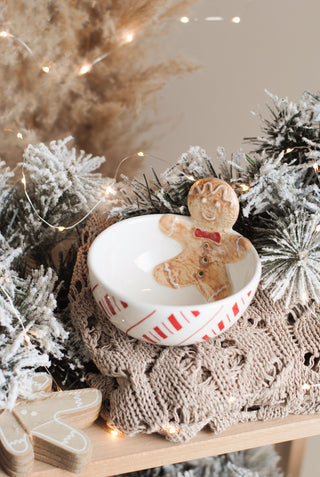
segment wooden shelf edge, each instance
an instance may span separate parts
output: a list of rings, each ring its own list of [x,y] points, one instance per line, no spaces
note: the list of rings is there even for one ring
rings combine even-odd
[[[97,422],[85,431],[92,443],[93,449],[92,459],[84,473],[78,475],[85,477],[108,477],[123,473],[210,456],[231,452],[308,437],[320,434],[320,415],[308,415],[296,416],[292,415],[285,418],[268,421],[237,424],[217,436],[208,431],[200,431],[196,437],[186,443],[173,443],[156,434],[150,435],[142,434],[132,437],[121,437],[113,438],[106,430],[102,422]],[[31,477],[65,477],[75,475],[69,472],[51,466],[41,462],[35,462],[34,469]],[[6,476],[0,469],[0,477]]]

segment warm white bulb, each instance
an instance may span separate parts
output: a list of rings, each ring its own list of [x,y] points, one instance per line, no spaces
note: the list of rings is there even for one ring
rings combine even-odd
[[[236,24],[239,24],[241,20],[239,16],[236,16],[232,18],[231,21],[232,22]]]
[[[17,136],[18,139],[23,139],[23,136],[19,131],[16,136]]]
[[[242,192],[246,192],[247,191],[250,189],[250,186],[246,184],[242,184],[240,185]]]
[[[137,153],[138,156],[143,157],[144,157],[144,153],[141,151]]]
[[[184,16],[180,18],[180,22],[185,24],[190,22],[190,19],[188,17]]]
[[[290,153],[295,150],[293,149],[295,148],[287,148],[285,152],[286,152],[286,154]]]
[[[124,38],[125,42],[128,43],[132,42],[134,37],[133,33],[127,33]]]
[[[29,345],[31,341],[30,337],[25,333],[24,336],[25,342]]]
[[[317,162],[314,162],[312,168],[313,166],[313,168],[316,174],[317,172],[318,174],[319,168],[319,166]]]
[[[24,176],[23,178],[22,176],[21,183],[25,185],[26,184],[26,180]]]
[[[114,187],[113,187],[110,185],[106,187],[105,191],[105,195],[115,195],[117,192]]]
[[[305,383],[306,384],[303,384],[301,388],[303,388],[301,389],[307,391],[311,389],[311,386],[309,384]]]
[[[115,429],[112,429],[109,431],[112,436],[114,437],[118,437],[120,434],[120,432],[119,431]]]
[[[79,73],[79,75],[84,75],[91,71],[92,67],[92,65],[90,64],[85,64],[80,68]]]
[[[1,31],[0,33],[0,37],[3,38],[7,38],[9,36],[8,32],[4,31]]]
[[[163,426],[163,430],[167,433],[171,435],[175,434],[179,431],[178,427],[177,427],[173,425],[168,424]]]
[[[65,229],[65,227],[63,226],[58,226],[57,229],[59,232],[63,232]]]
[[[48,66],[42,66],[41,70],[45,73],[49,73],[50,69]]]

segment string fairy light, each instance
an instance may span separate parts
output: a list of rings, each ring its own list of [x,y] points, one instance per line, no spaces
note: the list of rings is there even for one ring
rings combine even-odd
[[[244,193],[250,190],[251,188],[249,184],[243,183],[233,183],[235,184],[231,184],[232,188],[237,192],[242,193]]]
[[[302,390],[306,391],[310,391],[312,387],[313,388],[317,388],[320,387],[320,383],[314,384],[304,383],[301,387]]]
[[[7,31],[1,31],[0,34],[0,38],[10,38],[14,40],[24,47],[24,49],[26,49],[31,56],[34,57],[33,51],[32,50],[22,39],[15,35]]]
[[[199,20],[198,18],[192,18],[185,16],[183,16],[179,18],[179,22],[183,24],[193,23],[198,22],[221,22],[225,20],[223,17],[219,16],[208,16],[204,18]],[[241,22],[241,18],[238,16],[233,16],[230,21],[233,23],[237,24]]]
[[[120,36],[119,44],[111,50],[103,54],[96,58],[91,62],[87,62],[81,66],[78,70],[77,75],[82,76],[90,72],[93,67],[97,64],[102,61],[114,52],[124,45],[132,42],[135,36],[132,31],[124,31]],[[7,39],[11,39],[15,41],[21,45],[36,62],[35,56],[33,51],[27,43],[19,37],[3,29],[0,33],[0,38]],[[41,71],[46,74],[50,74],[50,66],[47,64],[40,64],[37,62]]]
[[[235,402],[236,401],[236,397],[234,396],[230,396],[227,400],[227,402],[231,404]]]
[[[135,156],[139,159],[143,159],[147,157],[147,156],[153,159],[155,159],[164,163],[169,164],[166,160],[159,156],[148,152],[139,151],[139,152],[125,156],[119,163],[117,167],[114,175],[114,179],[118,181],[118,175],[122,165],[131,158],[135,157]]]
[[[23,186],[24,193],[33,211],[36,215],[40,221],[47,225],[47,226],[60,232],[70,230],[76,227],[89,217],[92,213],[105,199],[105,197],[103,197],[99,200],[96,203],[84,216],[77,221],[71,225],[65,226],[61,224],[57,225],[52,224],[42,217],[36,208],[28,192],[27,187],[27,181],[26,176],[24,171],[25,163],[25,159],[22,164],[22,175],[21,182]],[[142,159],[146,157],[146,153],[142,151],[140,151],[132,155],[127,155],[120,161],[118,166],[114,175],[114,180],[117,181],[117,175],[122,164],[130,158],[136,155],[138,157]],[[108,185],[105,190],[104,196],[113,196],[117,194],[116,188],[112,185]],[[150,154],[147,154],[151,157],[166,162],[158,156]],[[14,132],[11,129],[10,132]]]
[[[23,185],[25,195],[32,209],[40,221],[41,221],[51,228],[54,229],[59,230],[57,231],[62,232],[66,230],[70,230],[74,228],[84,221],[103,201],[105,199],[103,198],[96,202],[96,204],[80,219],[70,226],[54,225],[50,223],[41,216],[34,205],[34,204],[29,195],[27,189],[27,183],[25,174],[23,169],[24,165],[24,163],[23,162],[22,169],[22,175],[21,182]]]
[[[85,63],[79,68],[78,73],[79,76],[82,76],[90,72],[95,65],[99,63],[105,59],[124,45],[132,42],[134,38],[134,33],[130,31],[127,31],[121,35],[121,38],[119,43],[116,47],[109,51],[101,55],[95,59],[91,62],[87,62]]]
[[[108,424],[107,423],[106,428],[107,432],[114,438],[123,437],[125,434],[121,431],[112,425]]]
[[[171,424],[166,424],[162,426],[161,429],[167,433],[167,434],[172,435],[180,433],[180,428],[178,426]]]

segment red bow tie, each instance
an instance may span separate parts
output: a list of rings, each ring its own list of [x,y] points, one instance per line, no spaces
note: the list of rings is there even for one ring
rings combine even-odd
[[[220,233],[216,232],[210,232],[202,231],[202,230],[198,228],[196,229],[195,230],[195,235],[196,237],[205,238],[212,240],[217,243],[220,243],[221,239],[221,237]]]

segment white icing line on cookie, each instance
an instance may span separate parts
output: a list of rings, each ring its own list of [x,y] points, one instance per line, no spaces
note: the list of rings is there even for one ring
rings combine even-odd
[[[228,287],[226,285],[222,287],[217,291],[210,296],[210,297],[207,301],[209,302],[215,297],[222,291],[226,288]]]
[[[62,442],[49,436],[44,433],[38,431],[41,427],[46,426],[51,422],[58,423],[64,427],[69,428],[71,433],[71,431],[76,433],[76,435],[80,436],[84,443],[83,447],[81,449],[77,449],[78,453],[84,451],[88,446],[88,441],[85,435],[73,427],[72,427],[63,421],[63,417],[69,413],[78,409],[82,409],[82,410],[93,407],[100,401],[100,395],[97,391],[94,401],[90,400],[90,403],[84,404],[80,407],[78,406],[74,408],[63,409],[56,412],[55,413],[52,420],[46,422],[36,427],[32,430],[32,434],[43,437],[50,442],[59,444],[61,447]],[[91,389],[78,392],[74,391],[67,391],[68,395],[74,395],[75,400],[83,394],[84,395],[88,393],[93,394]],[[74,450],[75,449],[64,443],[64,447]],[[61,400],[66,396],[61,393]],[[59,416],[62,415],[62,419],[60,421]],[[60,397],[59,393],[57,393],[56,396]]]
[[[70,440],[78,434],[73,430],[69,433],[69,435],[64,438],[62,442],[63,444],[68,445]]]
[[[59,424],[66,428],[70,429],[70,433],[65,437],[63,441],[59,441],[59,440],[47,435],[46,433],[39,432],[38,430],[32,430],[32,434],[36,436],[43,437],[47,441],[56,444],[61,447],[74,451],[81,452],[85,451],[88,447],[89,443],[85,435],[81,432],[65,423],[66,422],[59,421]],[[67,442],[74,436],[79,436],[82,441],[82,447],[76,448],[69,446]],[[37,427],[36,429],[38,429],[45,426],[51,422],[55,422],[53,421],[49,421],[44,424]]]
[[[222,200],[230,203],[230,207],[234,205],[234,203],[233,199],[229,199],[224,196],[227,194],[227,190],[225,186],[222,184],[221,184],[213,190],[211,182],[206,182],[201,189],[201,186],[195,185],[192,191],[192,195],[196,194],[196,192],[200,193],[201,195],[204,193],[207,186],[211,194],[213,194],[217,192],[220,188],[224,191],[223,192]]]
[[[82,400],[80,395],[75,395],[74,398],[76,405],[77,408],[82,406],[83,405]]]
[[[204,219],[208,221],[214,221],[216,217],[215,216],[214,214],[212,217],[207,216],[202,210],[201,214]]]
[[[34,388],[34,392],[36,392],[40,391],[48,386],[51,382],[52,381],[50,377],[44,373],[39,374],[39,378],[41,378],[40,382],[36,381],[36,379],[33,379],[32,382],[32,387]]]
[[[28,437],[26,433],[25,432],[22,438],[9,442],[6,437],[1,427],[0,428],[0,434],[1,438],[0,440],[4,442],[7,447],[15,454],[22,454],[26,452],[28,450],[29,446]],[[20,443],[24,443],[24,447],[23,448],[19,450],[14,448],[13,446]]]
[[[242,237],[239,237],[236,242],[237,252],[239,258],[240,256],[240,248],[239,243]]]
[[[224,185],[222,185],[222,184],[218,186],[213,193],[217,192],[221,187],[223,191],[223,193],[222,200],[230,203],[230,206],[233,206],[234,204],[234,203],[233,199],[229,199],[225,197],[225,196],[227,192],[227,191]]]
[[[170,231],[168,235],[168,237],[171,237],[173,235],[175,224],[177,220],[177,217],[174,217],[174,218],[171,225]]]
[[[167,262],[164,265],[164,269],[167,273],[168,274],[168,278],[170,282],[175,288],[179,288],[179,284],[175,282],[171,274],[171,271],[169,266]]]

